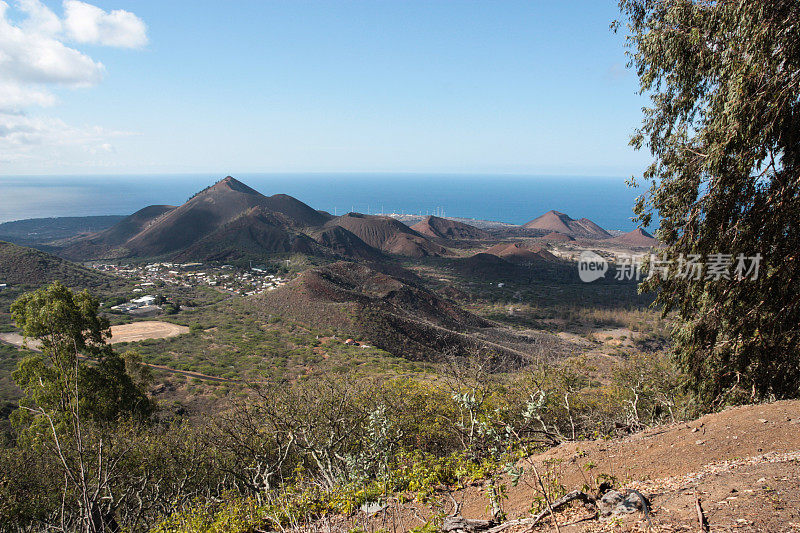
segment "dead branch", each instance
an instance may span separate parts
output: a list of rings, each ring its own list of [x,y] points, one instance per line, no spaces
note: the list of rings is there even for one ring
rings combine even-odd
[[[701,532],[708,533],[710,530],[709,524],[702,507],[700,498],[696,497],[695,505],[699,524]]]
[[[483,531],[487,533],[499,533],[511,527],[518,526],[527,526],[532,527],[536,525],[553,512],[576,500],[578,500],[588,504],[595,505],[595,498],[592,496],[581,491],[575,490],[561,497],[554,501],[543,511],[531,518],[510,520],[497,525],[495,525],[493,521],[466,519],[460,516],[450,516],[445,519],[442,527],[442,531],[455,533],[475,533]]]

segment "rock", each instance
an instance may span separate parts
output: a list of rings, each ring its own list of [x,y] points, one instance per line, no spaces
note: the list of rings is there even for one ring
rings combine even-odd
[[[694,443],[697,445],[701,445],[705,443],[705,441],[703,440],[698,440]]]
[[[360,506],[360,510],[364,513],[369,516],[376,514],[388,508],[388,505],[380,501],[373,502],[365,502]]]
[[[758,421],[762,423],[765,423],[769,422],[767,420],[762,418],[763,419],[758,419]]]
[[[620,491],[612,490],[603,495],[597,502],[597,507],[601,516],[607,517],[612,515],[629,514],[636,512],[645,512],[644,506],[647,505],[646,500],[643,502],[639,495],[632,491],[623,489]]]
[[[494,523],[490,521],[482,520],[466,519],[461,516],[449,516],[444,519],[441,530],[445,532],[460,533],[472,533],[487,529],[493,525]]]

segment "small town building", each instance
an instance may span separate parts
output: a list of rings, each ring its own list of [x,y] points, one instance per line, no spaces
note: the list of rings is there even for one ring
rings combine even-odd
[[[156,297],[152,295],[147,295],[131,300],[131,303],[143,306],[153,305],[155,303]]]

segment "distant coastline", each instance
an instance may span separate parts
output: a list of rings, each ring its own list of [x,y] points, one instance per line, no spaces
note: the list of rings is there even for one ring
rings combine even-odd
[[[625,177],[470,175],[436,174],[261,174],[243,173],[238,175],[265,194],[284,193],[294,196],[315,208],[339,215],[352,211],[375,214],[382,213],[413,217],[444,212],[447,217],[489,221],[520,225],[552,208],[579,217],[588,217],[608,229],[629,231],[636,226],[631,220],[633,201],[642,191],[625,186]],[[164,203],[181,204],[195,192],[221,178],[212,174],[184,174],[180,175],[107,176],[0,176],[0,222],[24,219],[60,216],[127,215],[147,205]]]

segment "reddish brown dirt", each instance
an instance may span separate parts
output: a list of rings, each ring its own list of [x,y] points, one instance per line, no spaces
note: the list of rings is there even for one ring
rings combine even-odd
[[[485,250],[485,253],[494,255],[513,262],[522,262],[553,261],[557,258],[543,246],[535,244],[513,243],[500,243]]]
[[[585,218],[576,220],[563,213],[552,210],[537,218],[528,222],[522,226],[524,228],[545,230],[570,235],[577,235],[596,238],[607,238],[611,235],[598,225],[590,220]]]
[[[560,242],[568,242],[576,240],[572,237],[563,233],[560,233],[556,231],[543,236],[535,238],[534,240],[542,242],[553,242],[551,243]]]
[[[800,532],[800,401],[784,401],[734,408],[693,421],[654,428],[625,438],[567,443],[519,462],[527,470],[516,488],[504,479],[508,492],[503,507],[509,519],[529,517],[540,493],[530,464],[535,464],[542,479],[556,481],[566,491],[596,487],[596,477],[602,474],[613,476],[616,488],[636,488],[650,499],[652,507],[652,532],[700,531],[695,506],[699,497],[712,532]],[[361,519],[356,523],[367,531],[379,530],[402,531],[419,526],[435,513],[452,509],[451,498],[443,496],[437,506],[413,504],[392,507],[369,520]],[[564,533],[607,531],[646,531],[649,525],[639,513],[620,519],[593,519],[587,510],[575,505],[555,513],[560,531]],[[468,487],[451,495],[462,505],[461,514],[467,518],[489,518],[486,484]],[[505,529],[507,533],[556,531],[552,522],[549,518],[535,528],[520,527]]]
[[[630,232],[620,235],[608,241],[613,243],[636,247],[653,247],[658,245],[658,241],[649,233],[639,228],[638,228]]]
[[[460,240],[481,240],[491,238],[491,234],[488,232],[467,224],[430,215],[410,228],[427,237]]]

